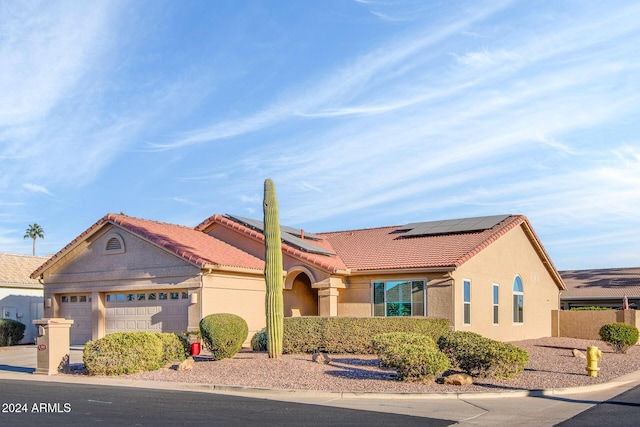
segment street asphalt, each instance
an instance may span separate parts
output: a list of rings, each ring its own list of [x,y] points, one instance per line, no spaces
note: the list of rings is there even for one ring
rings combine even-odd
[[[633,393],[636,386],[640,385],[640,371],[629,374],[610,382],[590,386],[551,390],[466,393],[414,394],[325,392],[284,390],[271,390],[198,384],[124,379],[116,377],[111,378],[63,375],[33,375],[37,363],[35,346],[0,347],[0,380],[12,380],[65,384],[81,384],[95,386],[129,387],[133,388],[206,393],[300,404],[421,417],[433,420],[449,420],[451,425],[468,426],[554,426],[631,390],[624,408],[639,411],[640,403],[632,400],[640,397],[640,393]],[[72,347],[70,353],[70,363],[82,363],[82,347]],[[608,426],[628,425],[623,418],[608,419]]]

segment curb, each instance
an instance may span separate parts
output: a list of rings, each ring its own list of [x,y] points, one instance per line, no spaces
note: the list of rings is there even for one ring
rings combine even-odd
[[[140,388],[242,395],[248,396],[295,397],[320,398],[329,400],[348,399],[393,400],[461,400],[559,396],[600,391],[621,387],[629,388],[640,383],[640,371],[636,371],[610,381],[592,385],[572,387],[529,390],[500,391],[496,392],[449,392],[443,393],[369,392],[327,391],[288,389],[274,389],[240,386],[234,386],[163,381],[134,380],[99,377],[83,377],[71,375],[36,375],[32,373],[20,373],[16,372],[0,373],[0,379],[64,383],[73,384]]]
[[[509,390],[490,392],[467,391],[449,392],[363,392],[287,389],[275,389],[252,387],[150,380],[134,380],[118,378],[80,376],[76,375],[36,375],[31,372],[13,372],[0,370],[0,379],[67,383],[71,384],[78,383],[82,384],[157,389],[244,395],[251,396],[291,397],[295,396],[311,398],[319,398],[331,400],[346,399],[397,400],[437,399],[454,400],[559,396],[600,391],[621,387],[630,388],[640,383],[640,371],[635,371],[603,383],[571,387],[564,387],[544,389],[520,390]],[[35,347],[34,345],[20,345],[22,346],[1,347],[0,352],[16,350]]]

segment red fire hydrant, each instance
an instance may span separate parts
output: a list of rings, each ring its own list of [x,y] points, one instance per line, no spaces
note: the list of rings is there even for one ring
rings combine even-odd
[[[191,354],[192,356],[196,356],[200,354],[201,346],[200,342],[195,342],[191,344]]]

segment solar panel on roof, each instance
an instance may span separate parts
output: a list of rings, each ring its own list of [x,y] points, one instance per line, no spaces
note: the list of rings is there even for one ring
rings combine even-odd
[[[305,239],[298,237],[302,234],[301,230],[281,225],[281,240],[306,252],[327,255],[335,255],[335,253],[314,244],[307,240],[306,239],[308,238],[312,240],[320,240],[317,236],[305,232],[304,235]],[[264,225],[262,221],[227,214],[226,216],[260,232],[264,234]]]
[[[407,230],[403,237],[409,237],[424,236],[483,231],[492,228],[510,216],[511,215],[496,215],[491,216],[435,221],[409,224],[405,226],[400,227],[400,230]]]

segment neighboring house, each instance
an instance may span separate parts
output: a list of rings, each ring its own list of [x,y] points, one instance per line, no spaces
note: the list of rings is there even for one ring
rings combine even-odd
[[[0,318],[6,318],[16,320],[26,325],[25,334],[22,343],[33,343],[37,332],[36,328],[32,323],[32,321],[43,317],[43,287],[37,279],[29,277],[32,272],[46,261],[49,257],[41,257],[0,253]]]
[[[630,308],[637,309],[640,303],[640,268],[613,268],[605,269],[564,271],[560,272],[567,288],[560,294],[561,309],[567,310],[576,307],[585,307],[592,306],[619,309],[623,308],[623,300],[626,295]]]
[[[282,226],[285,316],[427,316],[448,318],[455,330],[468,330],[504,341],[551,336],[551,310],[557,309],[559,292],[565,286],[525,216],[503,215],[318,234]],[[83,343],[112,332],[136,330],[181,332],[197,329],[199,320],[206,314],[224,312],[237,314],[248,322],[250,335],[265,326],[264,240],[261,222],[231,215],[213,215],[194,228],[113,214],[107,214],[32,273],[32,277],[42,279],[45,285],[45,313],[47,317],[66,317],[74,320],[71,332],[72,343]]]

